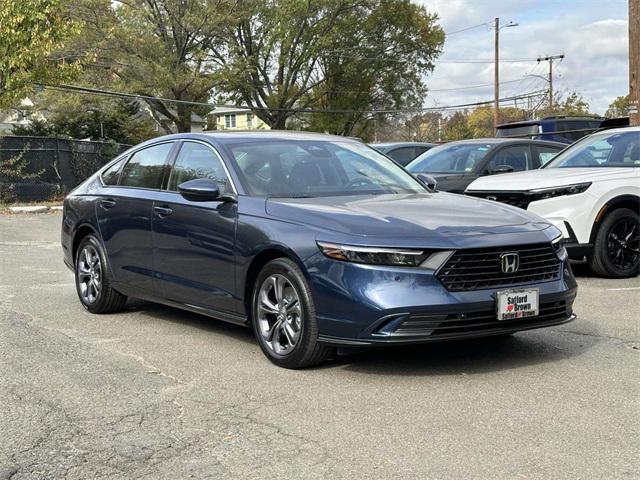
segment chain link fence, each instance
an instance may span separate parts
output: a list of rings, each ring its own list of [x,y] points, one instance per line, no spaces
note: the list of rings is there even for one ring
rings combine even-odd
[[[52,200],[63,196],[110,160],[128,148],[129,145],[107,142],[87,141],[53,137],[9,136],[0,137],[0,203],[43,201]]]

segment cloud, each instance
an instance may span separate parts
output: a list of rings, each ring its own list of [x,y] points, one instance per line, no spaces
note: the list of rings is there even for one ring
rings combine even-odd
[[[500,54],[502,59],[527,58],[564,53],[567,57],[561,62],[554,63],[554,90],[559,91],[578,91],[590,104],[593,112],[603,114],[610,102],[616,97],[628,93],[628,44],[627,3],[623,0],[567,2],[520,0],[424,0],[419,2],[431,12],[438,14],[443,30],[450,32],[486,22],[490,24],[495,16],[500,16],[502,25],[514,20],[520,26],[501,30]],[[480,84],[493,84],[493,63],[448,63],[440,62],[426,81],[431,91],[425,103],[429,105],[446,105],[492,99],[493,86],[453,91],[441,90]],[[441,59],[493,59],[493,31],[489,25],[452,35],[447,38]],[[500,68],[501,86],[501,97],[547,88],[547,83],[541,78],[523,76],[529,74],[547,76],[548,63],[530,62],[502,62]]]

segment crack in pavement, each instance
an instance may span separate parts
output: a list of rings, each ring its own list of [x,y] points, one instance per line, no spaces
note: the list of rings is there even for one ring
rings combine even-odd
[[[554,331],[581,336],[585,336],[594,338],[598,338],[614,340],[618,342],[625,343],[629,341],[635,341],[633,340],[623,339],[619,337],[601,334],[582,332],[571,330],[557,329]]]

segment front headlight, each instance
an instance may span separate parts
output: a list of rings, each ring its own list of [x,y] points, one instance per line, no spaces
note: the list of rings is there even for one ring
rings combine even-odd
[[[337,260],[364,264],[417,267],[419,266],[435,270],[439,268],[449,257],[454,252],[448,251],[433,251],[418,249],[403,249],[341,245],[323,242],[317,242],[318,247],[325,256]]]
[[[564,245],[563,236],[561,235],[557,237],[552,241],[552,246],[556,254],[561,261],[565,261],[568,257],[568,253]]]
[[[550,198],[561,196],[572,195],[582,193],[588,189],[592,183],[590,182],[582,183],[564,186],[547,188],[531,190],[529,193],[535,195],[537,200],[545,199]]]

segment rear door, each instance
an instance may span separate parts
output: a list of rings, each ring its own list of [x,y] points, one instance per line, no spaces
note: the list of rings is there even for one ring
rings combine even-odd
[[[226,201],[215,201],[197,202],[187,200],[178,193],[178,185],[189,180],[200,178],[208,178],[217,182],[221,193],[236,193],[221,158],[211,146],[202,142],[183,141],[179,149],[166,186],[153,204],[153,228],[155,284],[159,295],[172,301],[233,314],[237,307],[237,296],[235,290],[235,234],[237,218],[237,203]]]
[[[167,164],[174,142],[165,142],[143,148],[130,155],[120,172],[117,185],[106,185],[96,207],[99,227],[115,281],[124,287],[127,292],[153,294],[151,219],[153,199],[158,193],[167,169]]]

